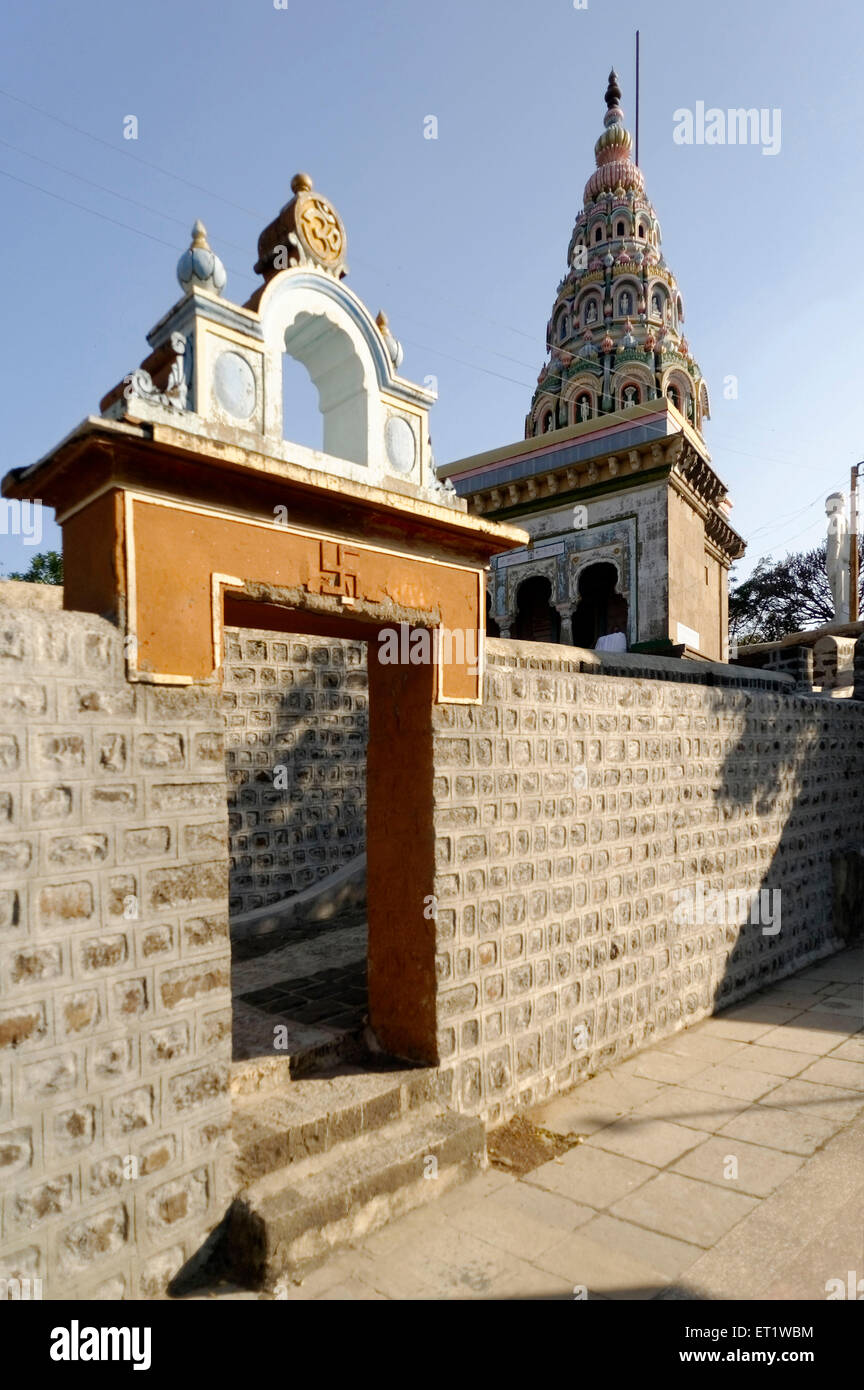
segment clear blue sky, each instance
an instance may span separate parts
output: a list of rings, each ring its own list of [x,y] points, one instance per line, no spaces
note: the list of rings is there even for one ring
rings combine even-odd
[[[179,295],[174,265],[198,216],[229,270],[227,296],[241,302],[253,291],[257,234],[289,197],[292,173],[304,168],[337,206],[348,228],[349,283],[374,311],[383,306],[405,348],[404,375],[438,377],[440,397],[432,416],[432,443],[439,463],[518,439],[543,356],[545,328],[602,122],[607,73],[618,67],[627,122],[633,129],[633,34],[642,29],[642,168],[664,232],[664,251],[684,294],[687,336],[713,392],[707,442],[735,503],[732,521],[749,542],[747,569],[761,556],[817,544],[825,532],[824,496],[848,485],[849,466],[864,456],[859,359],[864,91],[860,78],[864,30],[860,0],[730,0],[710,6],[679,0],[592,0],[580,11],[569,0],[450,0],[275,7],[272,0],[152,0],[145,8],[109,0],[6,6],[0,37],[0,88],[0,128],[4,418],[0,472],[35,460],[97,406],[102,395],[146,355],[145,334]],[[674,110],[708,106],[781,108],[783,148],[775,158],[749,146],[680,146],[672,140]],[[0,573],[24,567],[37,549],[0,535]],[[122,139],[126,115],[138,117],[139,140]],[[438,117],[439,139],[423,139],[424,116]],[[739,378],[739,399],[723,400],[723,379]],[[59,532],[49,526],[41,546],[59,545]]]

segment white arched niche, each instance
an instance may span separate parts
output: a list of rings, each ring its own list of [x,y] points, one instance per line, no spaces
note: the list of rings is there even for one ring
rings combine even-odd
[[[282,369],[284,352],[304,366],[316,390],[323,423],[323,450],[326,455],[377,473],[382,465],[384,419],[373,347],[377,329],[362,304],[343,286],[328,276],[300,269],[276,276],[265,292],[259,309],[265,345],[265,434],[276,440],[291,439],[291,420],[282,420]]]

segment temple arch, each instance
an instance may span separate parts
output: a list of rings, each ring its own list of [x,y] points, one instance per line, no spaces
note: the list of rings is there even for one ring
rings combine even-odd
[[[552,582],[547,576],[534,575],[522,580],[516,592],[516,612],[511,631],[513,639],[557,643],[560,637],[560,615],[552,604]]]
[[[578,602],[572,617],[573,645],[593,650],[599,638],[618,629],[626,634],[628,623],[628,604],[625,596],[618,592],[619,574],[616,564],[611,561],[599,561],[588,565],[579,573],[577,582]]]

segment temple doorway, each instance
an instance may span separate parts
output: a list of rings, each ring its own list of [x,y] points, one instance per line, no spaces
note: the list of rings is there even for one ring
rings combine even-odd
[[[234,718],[241,737],[228,773],[238,794],[233,810],[232,945],[235,1062],[250,1063],[277,1056],[295,1076],[318,1068],[322,1061],[364,1055],[371,1035],[383,1053],[428,1065],[436,1060],[434,980],[435,921],[422,915],[406,932],[405,880],[431,886],[434,869],[430,835],[432,809],[417,770],[430,764],[436,666],[383,659],[382,634],[391,630],[356,614],[336,617],[229,594],[224,595],[225,694],[239,699],[227,705],[228,729]]]
[[[542,576],[534,576],[523,581],[519,586],[516,597],[516,614],[512,629],[512,637],[517,640],[557,643],[560,639],[560,615],[551,603],[552,589],[551,580]]]
[[[226,769],[229,785],[230,929],[235,1062],[271,1053],[276,1038],[293,1076],[307,1071],[321,1058],[350,1057],[360,1051],[367,1021],[366,758],[368,739],[367,641],[298,632],[229,627],[225,632],[223,686],[226,727]]]
[[[628,607],[626,599],[616,591],[618,573],[615,565],[610,562],[599,562],[586,567],[579,576],[578,587],[579,600],[572,619],[573,645],[593,650],[600,637],[617,630],[627,633]]]

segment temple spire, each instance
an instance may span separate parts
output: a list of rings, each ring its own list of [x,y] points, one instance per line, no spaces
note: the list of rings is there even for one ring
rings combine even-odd
[[[568,270],[559,285],[547,331],[548,358],[541,371],[526,423],[526,434],[530,436],[667,400],[698,432],[710,413],[707,389],[683,333],[683,302],[677,283],[663,256],[658,218],[645,190],[643,173],[633,161],[631,136],[625,125],[618,76],[613,67],[609,75],[602,132],[595,144],[596,167],[586,182],[582,210],[577,218],[568,250]]]

